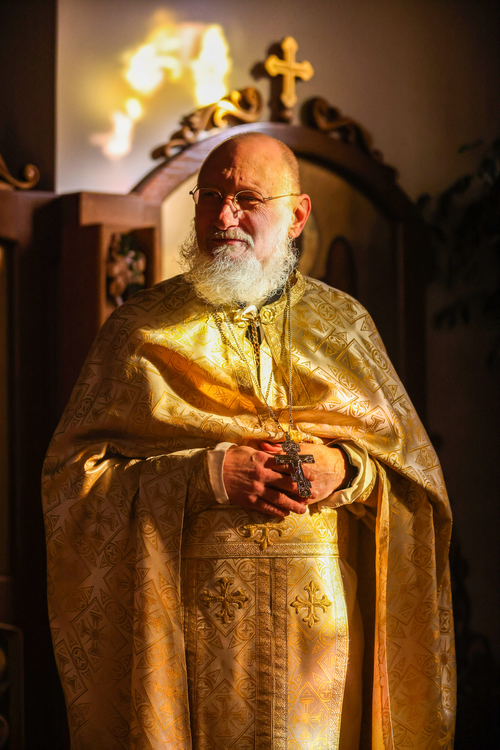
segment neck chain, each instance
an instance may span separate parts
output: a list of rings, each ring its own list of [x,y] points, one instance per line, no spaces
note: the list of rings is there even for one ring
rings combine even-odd
[[[287,320],[288,356],[288,366],[289,384],[288,391],[289,423],[288,430],[285,430],[280,423],[275,411],[268,401],[272,376],[270,378],[266,394],[264,394],[260,382],[260,378],[256,377],[241,347],[225,310],[221,309],[213,313],[213,318],[222,337],[226,342],[240,357],[245,364],[250,375],[253,383],[266,406],[272,419],[280,430],[284,432],[287,439],[290,435],[290,432],[293,428],[293,405],[292,372],[291,331],[291,313],[290,284],[288,280],[285,289],[287,298],[286,309]],[[259,316],[255,307],[255,311],[250,322],[251,330],[251,341],[256,357],[256,364],[260,364],[260,357],[258,351],[258,342],[255,322],[255,318]],[[234,345],[228,340],[223,331],[221,317],[223,319],[231,335]]]
[[[221,309],[213,313],[214,320],[223,340],[237,353],[245,364],[255,386],[266,406],[270,416],[277,426],[285,435],[285,440],[282,446],[286,455],[274,456],[277,464],[292,464],[292,477],[297,483],[300,497],[309,497],[311,493],[311,483],[304,475],[302,468],[302,463],[315,463],[312,455],[300,454],[300,445],[292,440],[291,433],[293,428],[292,347],[291,301],[290,283],[288,279],[285,287],[287,300],[286,306],[288,343],[288,396],[289,418],[288,429],[284,429],[280,423],[275,411],[269,402],[269,396],[272,374],[270,378],[266,395],[263,391],[260,382],[260,377],[256,377],[239,343],[225,310]],[[252,311],[250,324],[251,330],[251,341],[255,353],[256,369],[259,369],[260,361],[259,344],[255,322],[258,313],[255,307],[255,312]],[[224,333],[221,318],[223,318],[234,342],[234,346]]]

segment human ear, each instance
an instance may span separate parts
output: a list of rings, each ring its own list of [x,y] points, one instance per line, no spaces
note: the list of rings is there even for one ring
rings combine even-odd
[[[303,229],[311,210],[311,200],[308,194],[301,194],[296,199],[296,203],[293,212],[293,220],[289,228],[288,233],[289,237],[294,238],[298,237],[301,233]]]

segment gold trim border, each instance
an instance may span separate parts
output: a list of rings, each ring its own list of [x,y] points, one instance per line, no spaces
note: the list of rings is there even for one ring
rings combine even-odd
[[[183,547],[182,554],[184,558],[238,558],[243,557],[260,558],[319,557],[340,558],[338,546],[331,543],[288,543],[284,542],[275,544],[263,551],[256,543],[194,544],[189,544]]]

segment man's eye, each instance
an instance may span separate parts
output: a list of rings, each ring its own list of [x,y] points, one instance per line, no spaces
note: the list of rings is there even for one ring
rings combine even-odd
[[[250,191],[246,191],[244,192],[238,193],[237,197],[238,203],[243,209],[248,208],[253,208],[262,203],[262,197],[257,193]]]
[[[199,191],[199,198],[198,202],[201,202],[205,204],[219,203],[221,200],[221,194],[216,190],[208,189],[204,189]]]
[[[221,195],[218,190],[212,190],[209,189],[205,190],[200,190],[198,198],[198,204],[200,204],[207,207],[207,208],[217,206],[221,203]]]

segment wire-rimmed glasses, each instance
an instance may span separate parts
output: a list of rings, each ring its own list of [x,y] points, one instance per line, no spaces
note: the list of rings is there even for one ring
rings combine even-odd
[[[200,188],[197,186],[188,193],[192,196],[195,203],[200,209],[205,209],[210,210],[219,209],[228,197],[235,211],[252,211],[267,202],[281,198],[301,195],[298,193],[293,193],[269,197],[262,196],[258,191],[250,190],[243,190],[239,191],[235,194],[222,194],[219,190],[212,188]]]

